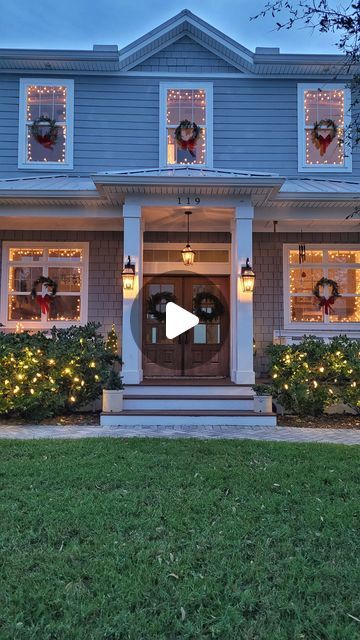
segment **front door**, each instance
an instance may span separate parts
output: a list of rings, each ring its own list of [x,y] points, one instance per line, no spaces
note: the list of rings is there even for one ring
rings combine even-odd
[[[144,377],[225,377],[229,375],[229,312],[228,308],[229,294],[229,279],[225,276],[204,277],[195,275],[179,276],[167,276],[144,277],[143,326],[143,363]],[[194,307],[194,300],[198,294],[203,294],[201,307],[211,318],[215,298],[221,302],[221,312],[212,319],[201,318],[197,326],[172,340],[166,339],[164,317],[166,302],[170,296],[179,305],[192,312]],[[149,301],[153,301],[157,301],[155,317],[149,309]],[[206,299],[206,293],[210,294],[210,298]]]

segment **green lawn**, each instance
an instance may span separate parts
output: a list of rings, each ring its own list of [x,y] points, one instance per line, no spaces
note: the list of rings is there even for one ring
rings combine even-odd
[[[360,451],[357,447],[308,444],[262,443],[247,441],[226,441],[89,439],[77,441],[0,442],[0,555],[0,639],[73,640],[170,640],[174,639],[265,640],[355,640],[360,638],[360,617],[359,588],[359,485]]]

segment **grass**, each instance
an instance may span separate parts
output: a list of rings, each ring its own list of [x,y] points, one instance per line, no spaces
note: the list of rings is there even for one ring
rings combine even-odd
[[[332,445],[214,441],[93,439],[77,441],[0,442],[0,559],[0,640],[182,640],[215,638],[221,640],[353,640],[360,639],[359,568],[359,448]]]

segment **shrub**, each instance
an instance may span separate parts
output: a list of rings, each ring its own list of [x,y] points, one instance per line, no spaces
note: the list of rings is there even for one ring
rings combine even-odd
[[[53,329],[51,337],[47,337],[42,333],[0,334],[0,387],[2,392],[0,399],[0,414],[11,414],[27,418],[41,419],[81,407],[94,400],[100,395],[104,382],[108,379],[109,371],[117,357],[106,349],[104,338],[98,331],[100,324],[90,323],[83,327],[71,327],[67,329]]]
[[[300,415],[318,415],[322,413],[325,407],[335,403],[348,403],[360,413],[360,348],[359,343],[344,336],[333,338],[328,344],[320,339],[305,337],[300,343],[293,345],[270,345],[267,350],[270,357],[270,369],[272,380],[272,394],[286,410],[292,411]]]

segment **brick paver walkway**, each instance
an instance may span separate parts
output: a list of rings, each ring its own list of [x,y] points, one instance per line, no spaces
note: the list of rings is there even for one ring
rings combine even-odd
[[[272,427],[195,427],[180,426],[126,427],[112,427],[104,428],[97,426],[40,426],[36,425],[10,426],[0,426],[0,439],[20,439],[24,440],[49,438],[54,439],[75,439],[89,437],[155,437],[178,438],[223,439],[247,439],[273,441],[302,442],[316,442],[353,445],[360,445],[360,430],[350,429],[318,429],[314,428]]]

